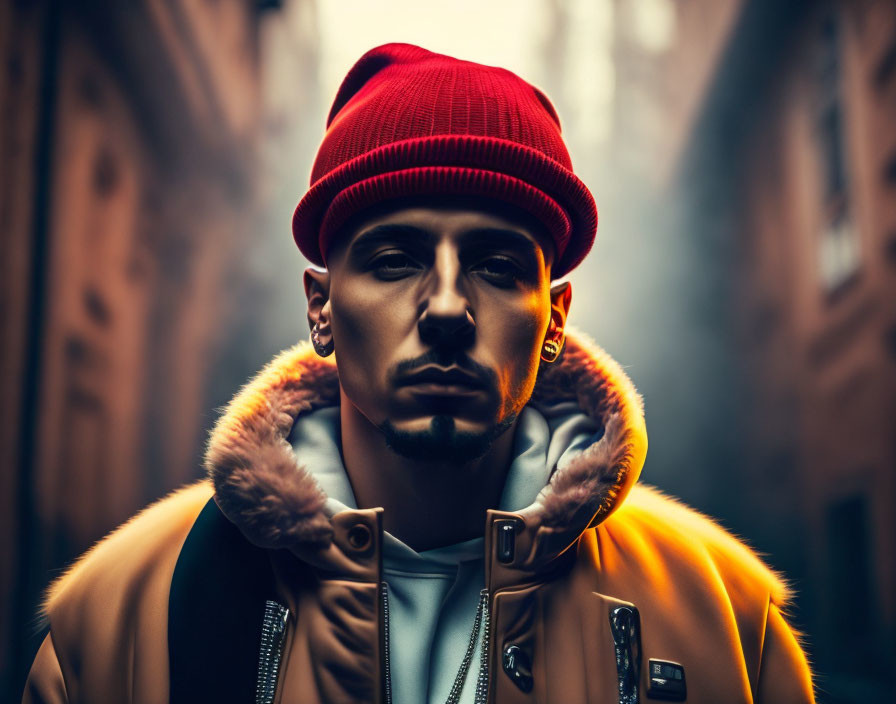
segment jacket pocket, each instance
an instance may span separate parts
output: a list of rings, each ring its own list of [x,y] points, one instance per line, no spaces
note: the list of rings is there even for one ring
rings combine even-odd
[[[592,592],[577,597],[563,583],[501,592],[495,597],[493,617],[492,660],[493,701],[499,704],[533,704],[537,702],[562,702],[566,704],[613,704],[638,702],[638,678],[624,680],[629,699],[620,699],[620,678],[610,617],[611,610],[621,607],[633,607],[630,603]]]

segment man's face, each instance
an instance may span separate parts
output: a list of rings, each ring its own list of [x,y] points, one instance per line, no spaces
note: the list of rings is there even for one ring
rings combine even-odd
[[[388,441],[399,453],[424,458],[437,451],[454,460],[472,459],[484,453],[495,438],[511,426],[534,389],[542,347],[552,314],[550,275],[552,249],[536,225],[509,212],[448,205],[429,204],[375,212],[352,222],[328,257],[329,295],[319,314],[332,333],[343,396],[386,435]]]

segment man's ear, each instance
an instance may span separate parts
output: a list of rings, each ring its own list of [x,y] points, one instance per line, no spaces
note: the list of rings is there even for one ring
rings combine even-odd
[[[303,280],[304,288],[307,299],[307,317],[310,330],[317,326],[322,342],[329,342],[332,336],[330,325],[330,308],[329,297],[330,277],[328,271],[310,267],[304,271]]]
[[[544,351],[541,358],[548,362],[554,362],[562,349],[565,338],[566,323],[571,303],[572,291],[570,282],[565,281],[553,284],[550,291],[551,302],[551,315],[544,342]]]

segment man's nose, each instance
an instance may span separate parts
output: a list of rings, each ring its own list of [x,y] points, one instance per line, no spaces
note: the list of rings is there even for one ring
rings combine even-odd
[[[425,307],[419,320],[418,327],[422,341],[429,346],[463,349],[472,345],[475,331],[475,323],[470,308],[470,302],[462,289],[459,274],[460,267],[448,257],[440,257],[434,268],[434,288],[424,303]]]

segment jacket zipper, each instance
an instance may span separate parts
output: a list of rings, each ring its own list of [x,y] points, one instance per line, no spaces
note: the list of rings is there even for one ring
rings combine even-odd
[[[480,594],[482,613],[482,634],[480,656],[480,670],[477,679],[475,694],[474,699],[474,704],[487,704],[489,679],[489,654],[491,630],[489,602],[489,594],[487,590],[483,589]]]
[[[390,657],[390,638],[389,615],[388,588],[387,584],[384,580],[381,584],[381,594],[384,636],[384,694],[385,704],[392,704],[391,676]]]
[[[489,595],[487,590],[481,590],[480,595],[480,602],[470,643],[448,701],[455,702],[459,699],[468,670],[471,658],[480,629],[482,633],[480,648],[480,668],[475,687],[474,704],[486,704],[488,695],[489,672],[488,661],[490,642],[490,632]],[[388,590],[388,584],[383,580],[381,589],[384,641],[384,694],[385,704],[392,704],[390,652],[390,624]]]
[[[262,629],[257,676],[256,697],[256,704],[272,704],[275,696],[280,663],[287,627],[289,612],[288,607],[269,599],[266,603]]]

